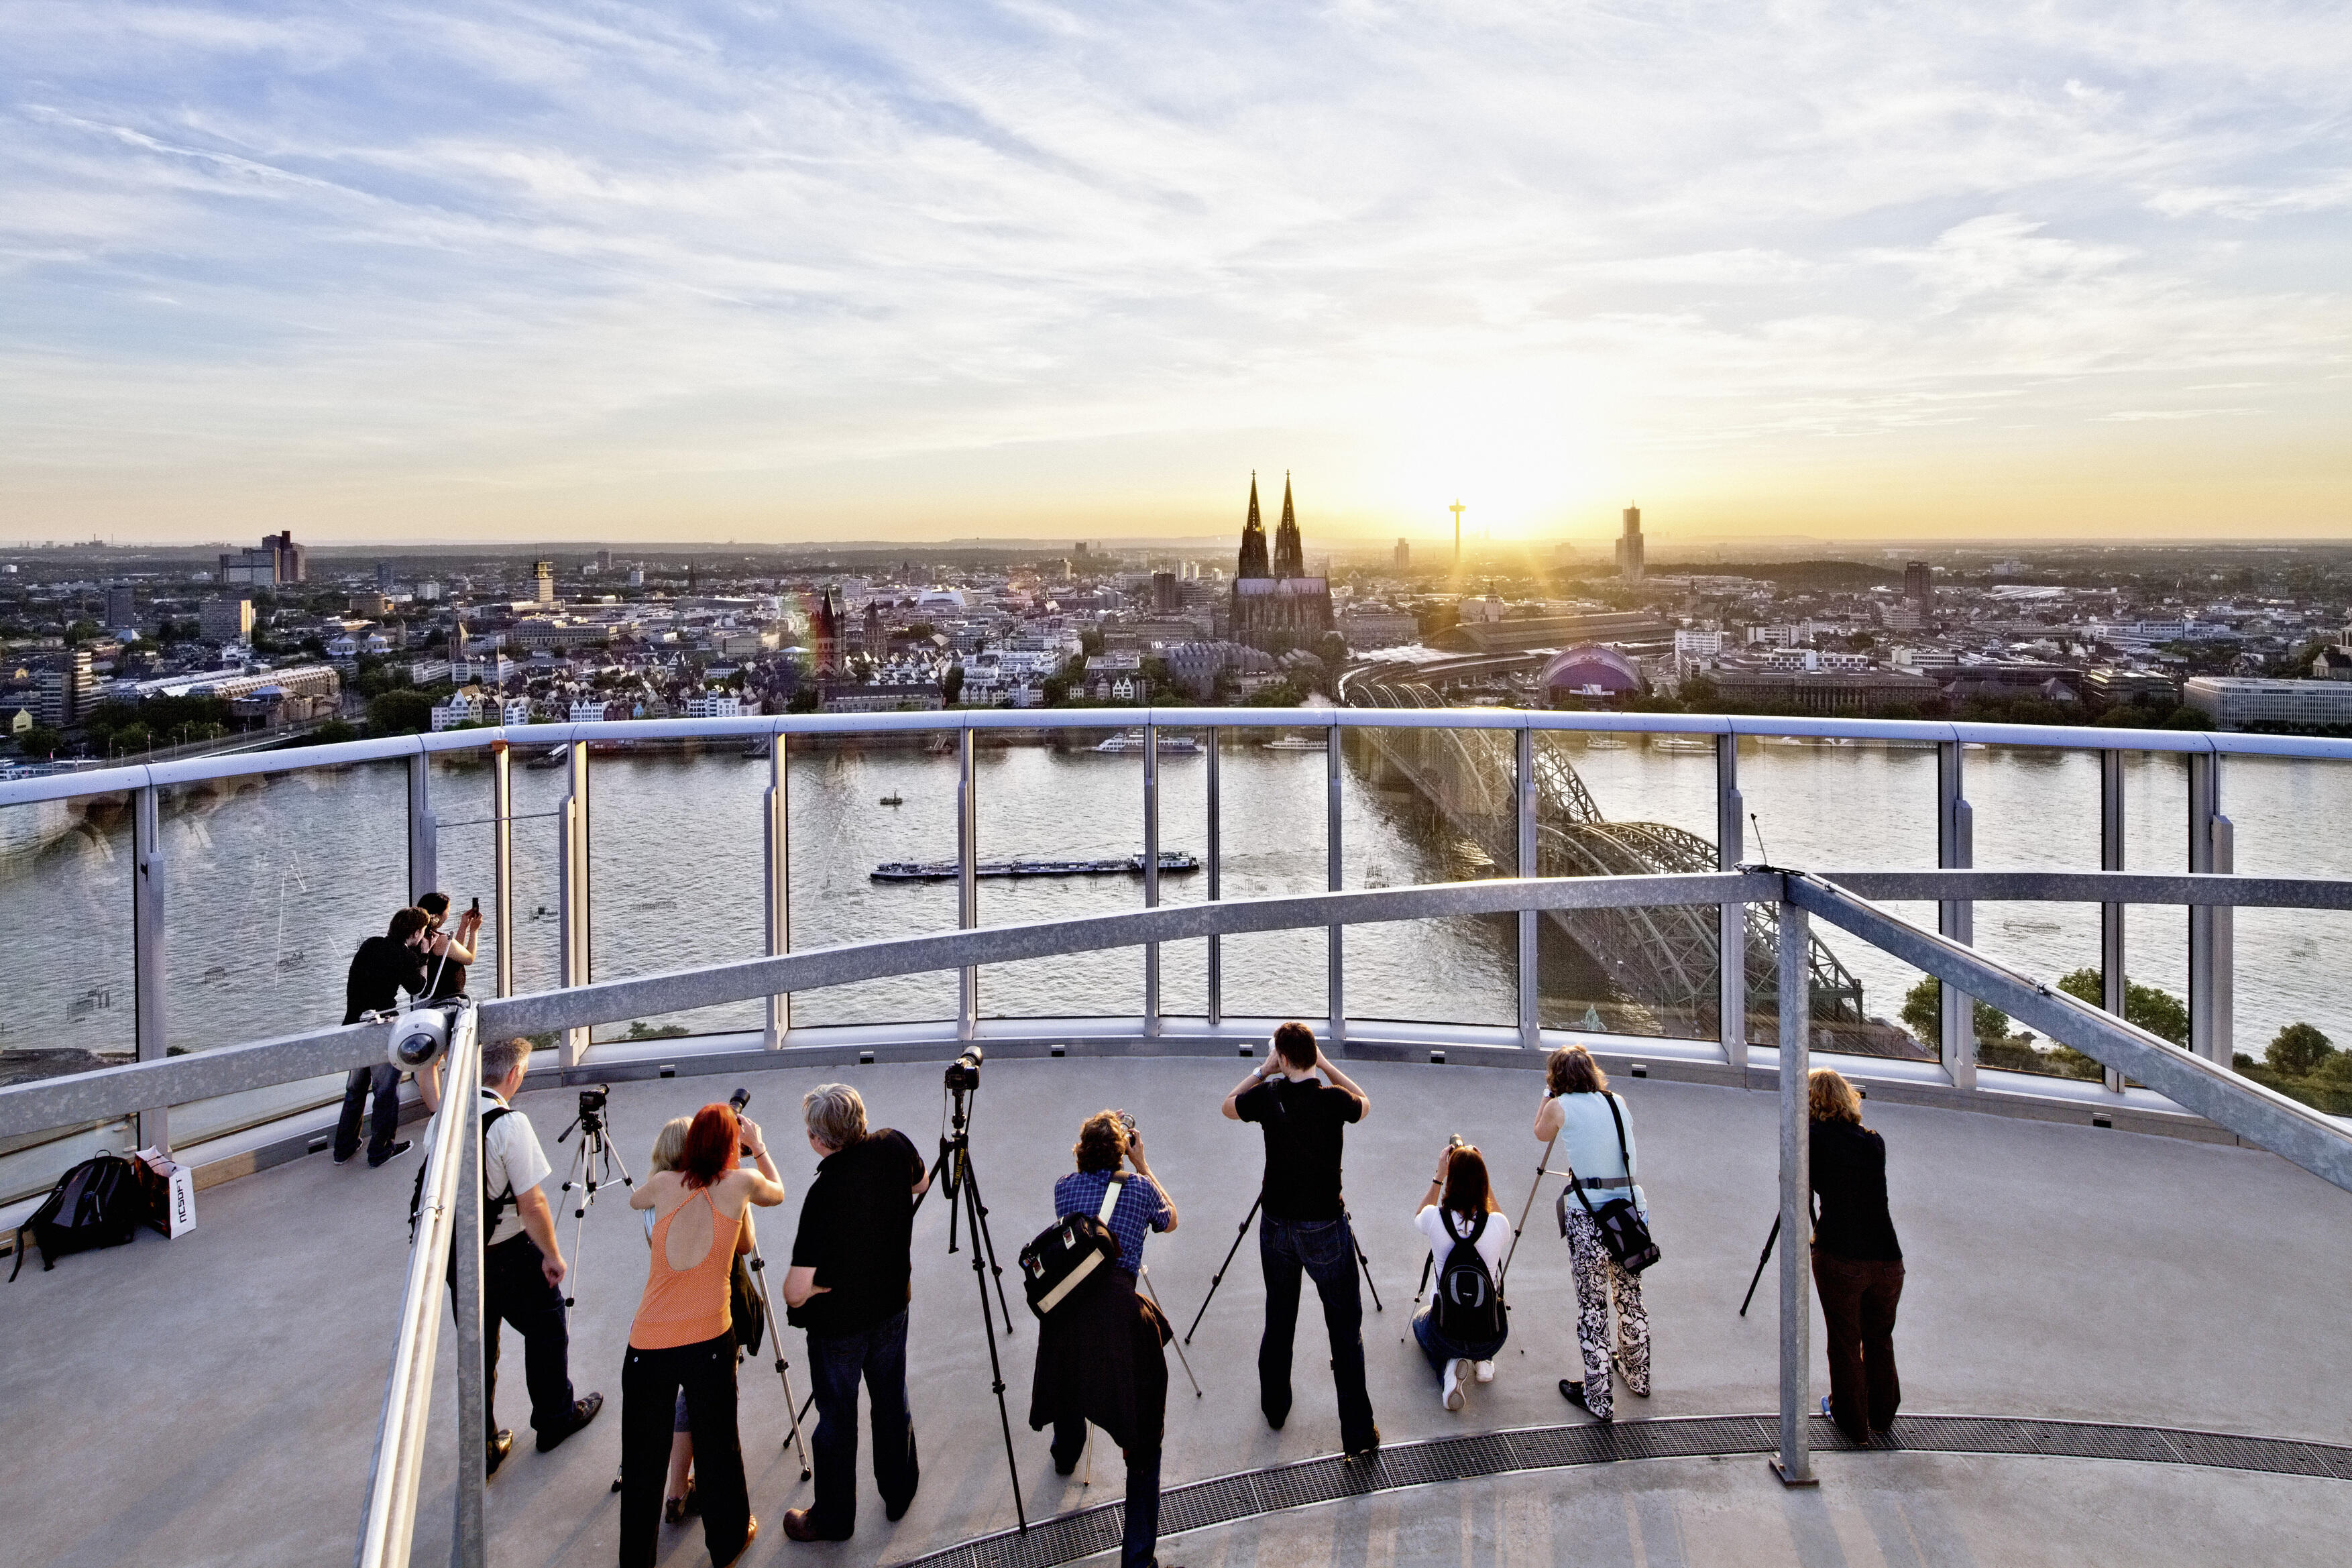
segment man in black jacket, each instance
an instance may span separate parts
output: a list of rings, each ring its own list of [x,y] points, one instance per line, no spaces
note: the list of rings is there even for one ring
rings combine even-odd
[[[1086,1446],[1087,1423],[1100,1426],[1123,1451],[1126,1468],[1125,1526],[1119,1568],[1154,1568],[1162,1438],[1168,1380],[1163,1347],[1173,1333],[1148,1300],[1137,1295],[1134,1278],[1119,1268],[1098,1268],[1041,1322],[1029,1422],[1033,1430],[1054,1427],[1051,1452],[1057,1473],[1067,1477],[1076,1468]]]
[[[345,1025],[358,1024],[364,1013],[387,1013],[397,1006],[400,991],[419,995],[426,986],[423,946],[431,921],[425,912],[411,906],[394,913],[385,935],[362,941],[347,972]],[[399,1069],[387,1062],[352,1069],[333,1140],[332,1157],[337,1164],[346,1163],[358,1150],[362,1118],[371,1092],[373,1096],[367,1163],[372,1169],[407,1151],[410,1142],[397,1139]]]

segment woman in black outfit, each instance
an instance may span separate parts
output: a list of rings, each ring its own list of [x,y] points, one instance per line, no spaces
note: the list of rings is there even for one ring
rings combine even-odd
[[[1835,1070],[1816,1068],[1809,1077],[1811,1185],[1821,1200],[1812,1248],[1813,1273],[1825,1320],[1832,1391],[1823,1407],[1841,1430],[1856,1444],[1891,1426],[1901,1400],[1892,1336],[1906,1272],[1888,1208],[1884,1140],[1862,1124],[1860,1097]]]

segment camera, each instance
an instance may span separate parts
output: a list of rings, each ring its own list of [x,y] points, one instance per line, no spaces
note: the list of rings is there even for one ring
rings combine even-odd
[[[1114,1116],[1121,1127],[1125,1137],[1131,1139],[1135,1136],[1138,1123],[1133,1114],[1123,1110],[1114,1111]]]
[[[1459,1149],[1468,1147],[1467,1143],[1459,1134],[1450,1133],[1448,1137],[1448,1149]]]
[[[965,1047],[958,1057],[945,1070],[944,1079],[945,1087],[950,1091],[967,1091],[979,1088],[980,1071],[984,1057],[982,1047],[973,1044]]]
[[[404,1070],[421,1069],[444,1054],[448,1045],[449,1017],[440,1009],[419,1009],[406,1014],[395,1024],[387,1055],[391,1065]]]
[[[600,1131],[603,1114],[606,1106],[609,1093],[609,1085],[601,1085],[594,1088],[581,1089],[578,1099],[578,1122],[585,1131]]]

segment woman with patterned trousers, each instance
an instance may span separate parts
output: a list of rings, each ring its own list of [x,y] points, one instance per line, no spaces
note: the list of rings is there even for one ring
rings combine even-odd
[[[1560,1394],[1603,1422],[1612,1418],[1610,1320],[1612,1300],[1616,1315],[1614,1364],[1633,1394],[1650,1396],[1649,1331],[1638,1278],[1610,1257],[1598,1226],[1583,1205],[1570,1199],[1560,1209],[1579,1302],[1578,1333],[1584,1370],[1583,1381],[1559,1380]],[[1552,1142],[1594,1205],[1628,1193],[1636,1209],[1647,1216],[1646,1199],[1633,1179],[1633,1142],[1629,1113],[1622,1099],[1608,1089],[1605,1074],[1584,1047],[1576,1045],[1555,1050],[1548,1060],[1548,1095],[1533,1126],[1538,1142]]]

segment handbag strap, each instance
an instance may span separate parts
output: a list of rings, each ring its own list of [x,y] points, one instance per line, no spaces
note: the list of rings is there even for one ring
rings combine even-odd
[[[1604,1089],[1600,1091],[1610,1110],[1620,1147],[1621,1162],[1625,1167],[1629,1203],[1634,1191],[1633,1166],[1616,1095]],[[1598,1219],[1571,1163],[1570,1176],[1571,1189],[1589,1215]]]

